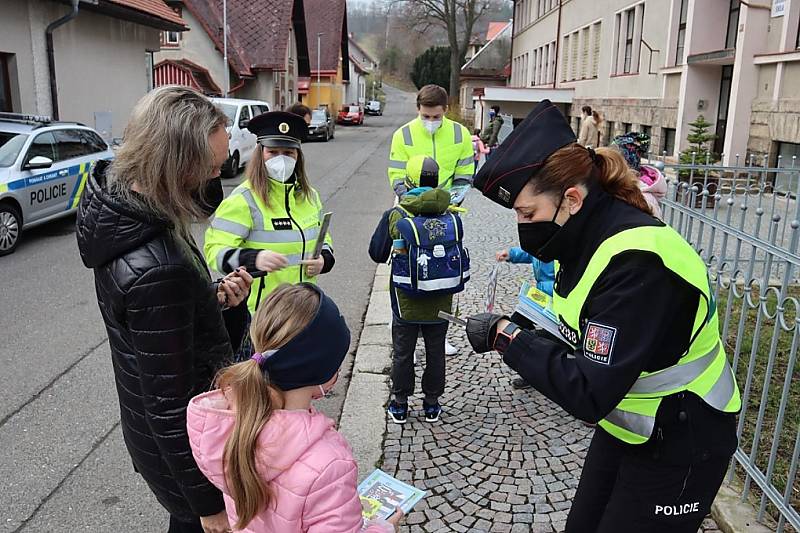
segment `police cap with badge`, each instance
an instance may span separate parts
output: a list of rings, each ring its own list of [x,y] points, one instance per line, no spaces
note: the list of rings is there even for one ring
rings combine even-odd
[[[303,118],[295,114],[282,111],[272,111],[257,116],[250,120],[247,126],[248,130],[257,136],[257,141],[261,146],[269,148],[289,148],[300,149],[300,144],[306,140],[308,130],[308,126]]]
[[[547,100],[542,100],[493,152],[476,176],[474,186],[483,192],[484,196],[507,208],[512,208],[519,193],[542,167],[549,156],[561,148],[577,141],[574,133],[559,108]]]

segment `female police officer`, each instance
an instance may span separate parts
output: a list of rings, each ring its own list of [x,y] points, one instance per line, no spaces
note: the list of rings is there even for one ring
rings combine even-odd
[[[612,149],[593,151],[580,146],[557,107],[544,100],[515,130],[477,176],[476,185],[491,200],[516,211],[521,248],[543,261],[560,261],[553,302],[561,333],[574,347],[515,324],[524,320],[483,314],[468,318],[467,335],[474,349],[480,353],[494,349],[503,354],[504,362],[540,391],[582,421],[598,422],[565,529],[570,533],[648,532],[694,533],[708,512],[736,446],[735,415],[740,406],[739,393],[719,335],[716,308],[703,261],[676,232],[653,217],[621,155]]]
[[[292,113],[277,111],[262,114],[252,119],[246,127],[258,137],[258,144],[245,172],[247,179],[220,204],[215,213],[215,217],[205,235],[204,253],[207,261],[214,270],[225,273],[233,271],[240,266],[246,266],[249,271],[259,270],[271,273],[256,282],[248,301],[249,310],[254,313],[260,300],[282,283],[315,282],[317,275],[331,271],[335,261],[328,237],[319,258],[308,258],[315,247],[319,231],[322,206],[318,193],[310,186],[304,167],[304,159],[300,144],[306,138],[307,126],[303,118]]]

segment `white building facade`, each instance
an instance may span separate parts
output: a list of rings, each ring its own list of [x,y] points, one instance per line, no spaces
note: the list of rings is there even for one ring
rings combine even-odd
[[[652,136],[652,149],[673,157],[688,144],[689,123],[702,114],[717,135],[714,150],[726,165],[735,163],[736,155],[757,154],[777,163],[777,156],[800,155],[800,43],[798,39],[800,0],[775,0],[759,3],[719,0],[516,0],[510,87],[569,89],[574,91],[568,112],[577,131],[582,106],[588,105],[603,115],[606,140],[627,131],[645,131]]]

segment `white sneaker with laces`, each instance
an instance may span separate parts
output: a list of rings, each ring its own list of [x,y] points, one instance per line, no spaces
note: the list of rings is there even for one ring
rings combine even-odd
[[[447,341],[445,343],[445,354],[449,356],[456,355],[459,351],[459,349],[451,344]]]

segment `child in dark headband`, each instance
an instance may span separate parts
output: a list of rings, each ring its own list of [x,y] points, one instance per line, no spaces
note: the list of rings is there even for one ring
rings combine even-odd
[[[193,453],[201,471],[223,492],[231,526],[238,531],[294,533],[317,532],[355,533],[362,530],[362,510],[357,490],[357,468],[347,441],[334,428],[334,422],[311,407],[311,402],[324,396],[333,388],[350,342],[349,330],[336,304],[313,284],[279,286],[259,307],[251,324],[251,337],[258,352],[250,359],[221,370],[216,381],[218,389],[192,398],[187,413],[188,430]],[[391,532],[402,517],[398,511],[389,521],[371,522],[366,530],[370,533]]]

